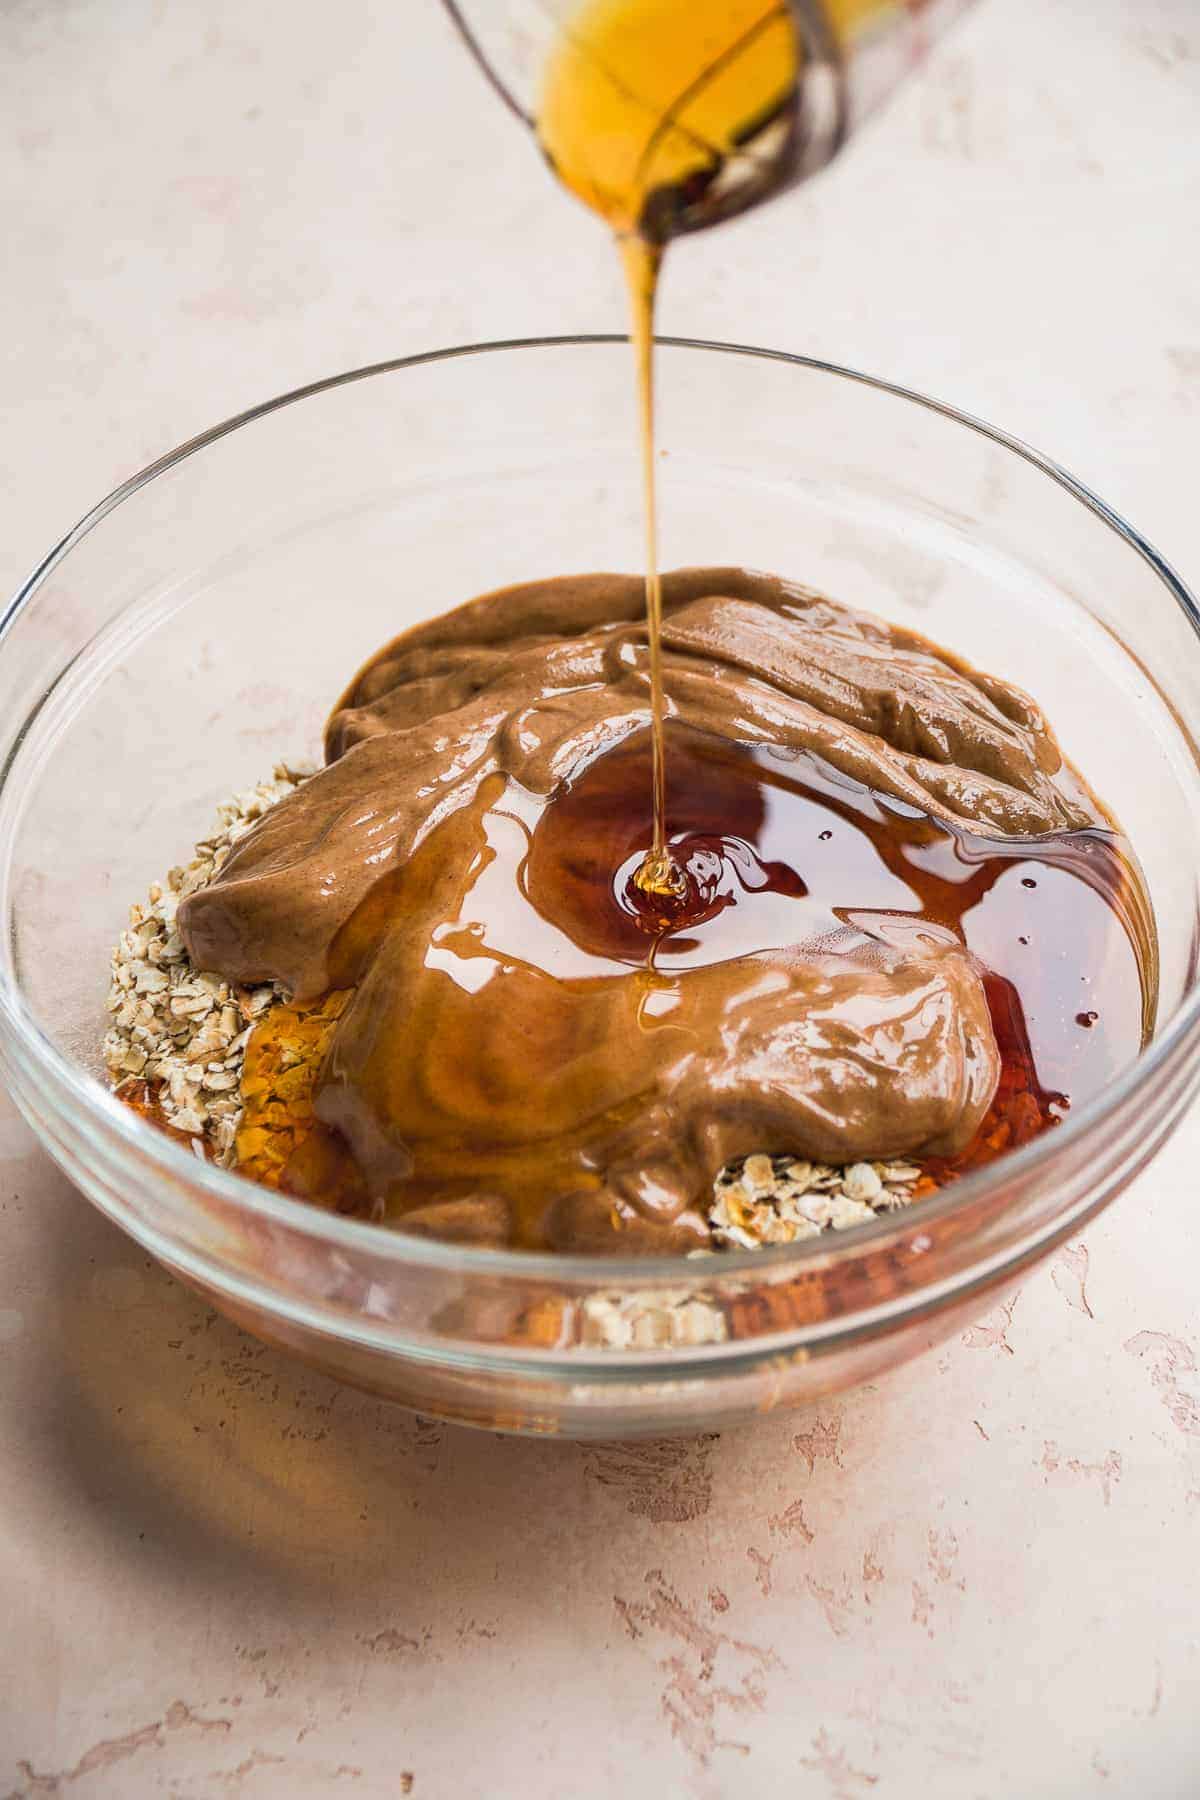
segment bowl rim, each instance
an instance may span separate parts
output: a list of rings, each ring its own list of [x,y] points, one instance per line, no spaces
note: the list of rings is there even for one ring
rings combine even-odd
[[[886,1250],[1030,1175],[1073,1146],[1138,1090],[1149,1085],[1200,1021],[1200,982],[1192,989],[1141,1055],[1055,1128],[907,1210],[839,1233],[834,1247],[826,1234],[785,1246],[721,1253],[719,1257],[627,1257],[472,1248],[381,1229],[377,1224],[325,1212],[309,1203],[259,1186],[196,1156],[145,1122],[54,1044],[39,1024],[6,968],[0,963],[0,1022],[61,1085],[91,1125],[139,1153],[166,1178],[199,1188],[211,1199],[344,1252],[361,1250],[382,1261],[464,1276],[474,1274],[568,1283],[660,1287],[751,1274],[779,1280],[782,1270]],[[105,518],[147,485],[221,439],[288,406],[373,377],[477,355],[629,345],[625,333],[584,333],[502,339],[450,346],[368,364],[309,382],[251,406],[200,432],[138,470],[93,506],[48,552],[0,613],[0,655],[11,627],[62,561]],[[658,334],[654,342],[662,347],[748,357],[809,369],[918,406],[997,444],[1055,482],[1136,553],[1163,584],[1200,640],[1200,603],[1171,565],[1133,526],[1062,465],[1006,431],[918,390],[823,359],[754,345]],[[13,744],[0,770],[2,793],[29,717],[13,732]],[[1053,1237],[1057,1220],[1049,1220],[1037,1235]],[[1014,1260],[1028,1254],[1026,1238]]]

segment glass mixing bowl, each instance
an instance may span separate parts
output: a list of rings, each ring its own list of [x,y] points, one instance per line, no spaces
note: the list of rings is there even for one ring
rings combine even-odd
[[[1080,484],[1020,444],[935,402],[843,369],[765,351],[665,340],[660,351],[662,565],[745,563],[779,572],[918,629],[1035,693],[1068,751],[1123,822],[1146,872],[1162,946],[1161,1003],[1153,1045],[1097,1098],[1018,1153],[891,1220],[779,1250],[688,1260],[634,1262],[477,1251],[398,1236],[267,1192],[199,1161],[106,1093],[100,1054],[109,953],[131,903],[208,832],[216,805],[287,759],[314,753],[325,712],[359,661],[397,631],[482,590],[536,575],[641,564],[631,356],[623,338],[587,338],[457,349],[344,375],[260,406],[163,458],[99,505],[47,558],[9,608],[0,633],[0,1071],[38,1136],[85,1194],[159,1260],[250,1330],[326,1371],[429,1412],[496,1428],[603,1436],[719,1426],[870,1377],[957,1330],[1117,1194],[1169,1133],[1197,1087],[1200,661],[1196,604],[1154,552]]]

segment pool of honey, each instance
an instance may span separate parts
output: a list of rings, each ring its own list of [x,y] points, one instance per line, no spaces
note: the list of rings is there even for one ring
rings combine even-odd
[[[1149,1032],[1153,995],[1146,948],[1153,940],[1141,886],[1120,835],[1100,828],[1026,840],[992,838],[941,823],[859,785],[808,754],[737,745],[669,725],[669,844],[686,879],[682,895],[650,896],[635,881],[653,831],[648,732],[598,757],[548,802],[499,782],[484,819],[490,856],[429,956],[475,955],[492,947],[571,984],[638,967],[654,978],[771,948],[845,942],[848,934],[900,945],[923,932],[951,933],[972,953],[983,979],[1002,1063],[1000,1085],[986,1121],[964,1154],[926,1163],[926,1186],[937,1186],[1048,1129],[1137,1055]],[[380,882],[336,945],[337,989],[313,1006],[279,1008],[258,1028],[247,1050],[239,1157],[243,1172],[337,1210],[397,1220],[421,1205],[498,1187],[512,1200],[516,1243],[543,1248],[545,1210],[554,1187],[552,1165],[523,1181],[520,1166],[446,1145],[444,1158],[373,1198],[340,1137],[313,1119],[313,1089],[345,999],[395,907],[405,906],[408,870]],[[431,864],[456,853],[454,835],[443,825],[418,853]],[[766,1152],[804,1147],[764,1143]]]

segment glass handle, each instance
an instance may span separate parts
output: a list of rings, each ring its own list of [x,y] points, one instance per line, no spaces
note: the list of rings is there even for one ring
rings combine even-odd
[[[530,130],[537,130],[532,109],[540,60],[530,65],[529,48],[516,17],[523,10],[516,0],[510,5],[488,4],[488,0],[465,0],[441,0],[444,8],[468,51],[503,104]]]

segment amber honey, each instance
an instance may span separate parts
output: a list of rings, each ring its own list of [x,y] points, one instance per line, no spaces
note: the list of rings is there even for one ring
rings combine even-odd
[[[773,126],[787,126],[794,111],[801,54],[790,8],[761,0],[590,0],[571,11],[547,66],[536,120],[539,139],[552,168],[565,185],[618,232],[659,244],[716,214],[731,170],[741,159],[757,159],[765,170],[779,146],[765,137]]]

